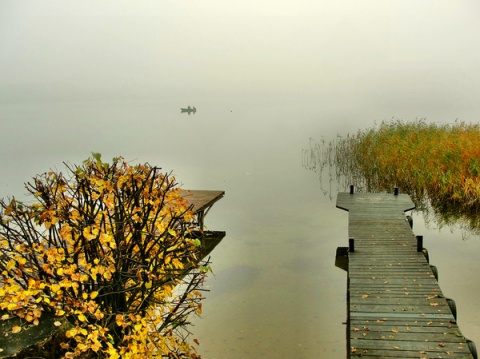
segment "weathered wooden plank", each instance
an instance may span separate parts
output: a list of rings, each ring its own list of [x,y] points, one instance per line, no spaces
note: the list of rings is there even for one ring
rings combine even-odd
[[[422,252],[417,252],[417,240],[410,227],[403,212],[415,208],[408,195],[378,194],[359,194],[339,193],[337,199],[337,207],[349,211],[348,235],[353,238],[355,251],[348,254],[348,314],[350,357],[357,356],[376,358],[472,358],[467,342],[460,331],[449,306],[439,286],[432,269]]]
[[[395,196],[391,194],[380,193],[376,194],[368,193],[357,193],[353,195],[346,193],[339,193],[337,197],[337,207],[349,211],[349,209],[360,208],[365,211],[375,208],[380,208],[384,207],[389,209],[393,207],[401,208],[403,212],[414,209],[415,206],[408,195],[402,194]]]
[[[352,274],[349,278],[358,277],[369,277],[373,278],[386,279],[394,277],[408,278],[434,278],[434,274],[432,272],[429,267],[419,268],[419,271],[414,271],[415,268],[413,266],[405,267],[398,267],[393,269],[387,265],[375,268],[367,269],[358,268],[358,271]],[[389,274],[385,274],[386,271]]]
[[[468,352],[468,345],[464,344],[460,341],[453,342],[433,341],[423,341],[415,340],[414,336],[409,340],[371,340],[363,338],[361,339],[352,338],[351,343],[352,347],[362,350],[372,350],[374,349],[388,351],[417,351],[417,359],[422,351],[428,352],[443,353],[449,352],[451,357],[456,358],[456,353],[463,354]]]
[[[401,299],[405,300],[414,299],[427,300],[425,299],[435,295],[431,290],[422,292],[420,291],[415,291],[413,292],[405,291],[403,287],[397,290],[385,289],[379,288],[367,291],[362,289],[354,291],[350,290],[350,301],[354,303],[355,300],[362,299],[366,295],[373,296],[378,299],[387,298],[393,301]],[[439,293],[438,296],[442,296]]]
[[[352,339],[359,340],[370,340],[395,341],[417,341],[419,333],[421,333],[422,339],[425,342],[448,343],[462,343],[464,342],[461,334],[449,332],[442,332],[436,331],[432,332],[416,332],[406,331],[402,332],[397,329],[391,329],[389,332],[381,331],[364,330],[363,328],[353,328],[351,333]]]
[[[413,256],[400,257],[394,253],[390,255],[379,253],[374,257],[369,258],[358,256],[354,258],[350,261],[351,266],[354,267],[358,264],[360,266],[365,266],[374,268],[380,266],[392,266],[390,267],[399,266],[407,266],[428,265],[423,255]]]
[[[369,305],[373,304],[378,305],[408,305],[425,306],[429,306],[434,307],[440,305],[448,305],[445,298],[440,298],[437,296],[426,296],[413,297],[409,295],[400,296],[396,297],[386,297],[380,296],[373,294],[365,294],[361,296],[350,296],[350,303],[360,305]]]
[[[390,277],[400,276],[404,277],[427,276],[431,278],[433,274],[429,266],[418,265],[418,269],[420,272],[415,271],[415,266],[411,265],[397,266],[393,268],[387,264],[385,265],[379,265],[375,267],[370,267],[366,268],[360,265],[352,266],[350,268],[356,271],[352,276],[366,276],[381,277],[385,278]],[[388,274],[385,274],[385,271],[388,271]]]
[[[435,307],[430,306],[426,305],[420,305],[403,303],[399,304],[398,303],[392,304],[378,304],[372,303],[358,304],[354,304],[350,303],[350,312],[363,313],[389,313],[412,314],[441,314],[450,315],[451,313],[450,308],[446,305],[439,305]]]
[[[462,347],[462,351],[450,352],[446,350],[442,351],[434,350],[406,350],[402,349],[394,350],[385,350],[373,348],[364,349],[366,348],[355,348],[355,351],[352,350],[352,356],[366,358],[381,358],[385,359],[392,358],[397,358],[407,359],[412,358],[419,359],[437,359],[441,358],[458,359],[471,359],[472,355],[468,351],[468,347]]]
[[[365,278],[359,278],[354,275],[350,276],[350,283],[351,287],[358,284],[364,287],[372,286],[377,285],[391,285],[396,286],[400,285],[421,286],[429,285],[434,286],[438,285],[437,281],[433,278],[394,278],[379,278],[375,277]]]
[[[461,333],[458,327],[453,325],[450,320],[438,320],[424,319],[400,318],[393,320],[385,320],[381,319],[373,320],[366,320],[355,318],[351,318],[351,326],[350,330],[356,331],[368,331],[389,333],[392,332],[433,333],[451,333],[458,337],[462,337]]]

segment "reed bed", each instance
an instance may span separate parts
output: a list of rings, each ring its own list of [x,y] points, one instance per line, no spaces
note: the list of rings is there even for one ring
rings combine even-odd
[[[418,208],[429,211],[441,224],[451,224],[459,219],[466,220],[470,228],[480,228],[479,212],[480,206],[480,125],[457,121],[452,124],[442,125],[419,120],[411,122],[392,120],[345,137],[339,137],[330,141],[311,142],[310,149],[304,152],[304,166],[321,174],[328,171],[330,181],[335,180],[341,187],[347,184],[354,184],[358,190],[372,192],[391,191],[395,187],[411,196]]]

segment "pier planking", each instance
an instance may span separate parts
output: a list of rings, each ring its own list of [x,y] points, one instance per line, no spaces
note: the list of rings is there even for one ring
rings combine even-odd
[[[349,212],[348,234],[350,238],[354,238],[354,251],[348,252],[348,332],[347,337],[348,357],[381,358],[475,358],[470,351],[468,343],[462,334],[450,307],[440,288],[433,269],[428,262],[423,252],[417,252],[417,240],[406,219],[405,212],[415,208],[409,196],[404,194],[366,193],[338,193],[336,207]]]

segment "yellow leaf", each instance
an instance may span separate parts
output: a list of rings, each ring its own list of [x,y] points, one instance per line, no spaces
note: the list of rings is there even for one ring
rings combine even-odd
[[[119,314],[117,316],[116,314],[116,318],[115,316],[117,326],[122,326],[123,322],[123,316]]]
[[[19,333],[22,329],[20,326],[16,325],[12,327],[12,333]]]
[[[110,271],[107,270],[107,272],[106,270],[104,274],[103,272],[103,277],[108,280],[110,280],[112,276]]]
[[[111,347],[110,346],[108,350],[109,358],[112,359],[116,359],[120,358],[120,356],[115,348]]]
[[[98,291],[94,291],[90,293],[90,297],[91,299],[95,299],[98,295],[99,294]]]
[[[168,248],[167,247],[167,252],[173,251],[179,247],[180,245],[180,243],[179,243],[177,244],[176,244]]]
[[[7,310],[12,311],[18,309],[18,305],[15,303],[9,303],[7,307]]]
[[[56,325],[57,327],[62,325],[63,324],[59,321],[55,321],[54,323],[55,327]]]
[[[6,216],[9,216],[13,210],[14,209],[12,205],[8,206],[5,210],[5,212],[4,212]]]
[[[13,269],[15,266],[16,262],[12,259],[11,258],[7,264],[6,269],[9,270]]]
[[[84,236],[87,240],[88,241],[92,240],[96,238],[98,233],[99,233],[99,230],[95,228],[86,227],[85,229],[84,227],[83,234]]]
[[[78,330],[77,328],[73,328],[69,330],[65,332],[65,334],[67,338],[72,338],[77,334]]]

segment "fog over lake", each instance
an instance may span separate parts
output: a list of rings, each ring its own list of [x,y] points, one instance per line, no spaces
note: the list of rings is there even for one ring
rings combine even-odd
[[[460,121],[479,123],[480,110],[480,3],[476,1],[445,1],[247,0],[65,1],[1,0],[0,5],[0,197],[25,197],[24,181],[51,168],[62,170],[64,161],[79,164],[93,152],[100,152],[104,161],[120,155],[130,162],[148,162],[173,172],[184,188],[226,190],[226,197],[214,205],[206,219],[208,229],[225,230],[227,235],[212,253],[214,275],[207,279],[208,292],[201,318],[195,319],[191,337],[200,339],[199,353],[205,358],[345,358],[346,273],[334,266],[335,248],[347,244],[347,213],[335,208],[335,199],[323,194],[317,175],[302,168],[302,150],[313,140],[352,133],[393,117],[409,121],[419,118],[441,123]],[[463,242],[458,228],[439,229],[425,224],[421,213],[414,213],[414,231],[424,236],[432,264],[438,266],[441,290],[457,302],[459,326],[466,337],[480,344],[480,314],[474,300],[480,293],[478,282],[480,239],[473,236]],[[180,107],[196,106],[196,114],[180,113]]]

